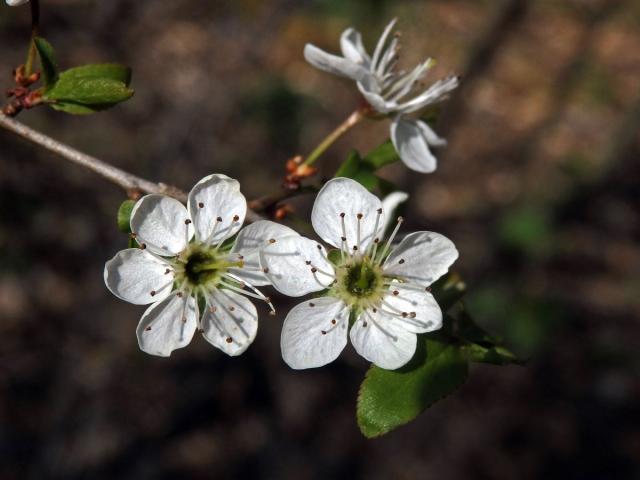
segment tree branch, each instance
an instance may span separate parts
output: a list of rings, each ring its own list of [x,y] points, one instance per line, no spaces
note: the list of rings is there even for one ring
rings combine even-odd
[[[0,127],[73,163],[88,169],[121,187],[131,196],[142,193],[152,193],[168,195],[186,203],[187,199],[187,193],[177,187],[161,183],[155,183],[134,175],[75,149],[35,130],[11,118],[0,112]],[[248,222],[254,222],[264,217],[253,211],[249,210],[246,217]]]

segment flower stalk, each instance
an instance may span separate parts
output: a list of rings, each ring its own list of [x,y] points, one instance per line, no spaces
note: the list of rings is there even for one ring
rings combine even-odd
[[[362,121],[365,117],[363,111],[360,109],[356,109],[352,114],[334,130],[309,154],[301,165],[304,166],[310,166],[314,164],[328,148],[352,128]]]

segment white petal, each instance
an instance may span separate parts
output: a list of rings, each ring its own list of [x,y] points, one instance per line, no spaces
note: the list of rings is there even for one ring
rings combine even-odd
[[[243,228],[239,233],[232,248],[232,252],[242,256],[244,263],[243,268],[236,268],[230,269],[231,273],[250,283],[254,286],[262,286],[271,284],[265,276],[260,265],[260,250],[270,244],[269,241],[274,239],[277,240],[290,236],[299,236],[299,234],[292,229],[284,225],[270,221],[264,220],[260,220]],[[235,259],[233,255],[231,259]]]
[[[286,295],[295,297],[322,290],[326,288],[333,282],[335,273],[333,265],[327,260],[326,250],[317,242],[301,236],[283,238],[269,245],[262,250],[260,258],[261,264],[266,270],[265,276],[277,290]],[[312,268],[318,269],[314,274]]]
[[[167,256],[175,256],[185,249],[193,234],[193,225],[184,223],[191,220],[187,210],[178,200],[159,194],[145,195],[137,202],[132,211],[130,223],[131,229],[136,235],[136,240],[141,244],[145,244],[150,251],[157,254]]]
[[[201,323],[204,339],[230,356],[236,356],[242,354],[255,339],[258,328],[258,317],[256,309],[252,302],[247,297],[225,289],[216,289],[208,299],[209,307],[203,312]]]
[[[458,76],[451,76],[438,81],[429,87],[426,91],[403,104],[399,106],[401,113],[411,113],[422,109],[429,105],[436,103],[445,99],[449,95],[447,94],[459,86]]]
[[[346,237],[346,246],[351,251],[355,245],[362,253],[371,245],[374,239],[380,236],[385,220],[385,213],[382,209],[382,202],[356,181],[346,178],[334,178],[325,184],[316,197],[311,216],[312,225],[320,237],[328,243],[340,248],[342,244],[342,236]],[[358,224],[360,224],[360,242],[358,247]],[[344,231],[343,233],[341,213],[344,213]],[[363,217],[358,220],[359,214]]]
[[[394,18],[386,27],[377,44],[372,58],[372,68],[376,68],[381,58],[382,54],[385,49],[385,45],[388,37],[391,32],[397,21],[397,18]]]
[[[437,164],[437,160],[430,150],[427,140],[424,135],[422,126],[423,122],[398,116],[393,121],[391,125],[390,133],[393,144],[401,159],[409,169],[423,173],[430,173],[436,170]]]
[[[348,28],[341,34],[340,42],[342,53],[345,58],[355,63],[362,65],[366,68],[368,68],[371,60],[364,47],[362,41],[361,33],[352,28]]]
[[[221,174],[214,174],[203,178],[192,188],[188,198],[188,207],[194,223],[197,239],[202,242],[206,242],[214,245],[234,235],[241,227],[244,221],[247,209],[246,199],[240,191],[240,185],[238,181]]]
[[[109,290],[117,297],[133,304],[142,305],[160,301],[167,297],[172,291],[174,276],[169,264],[162,262],[144,250],[133,248],[120,251],[110,260],[105,264],[104,273],[104,281]]]
[[[372,75],[369,75],[362,78],[357,84],[359,90],[371,107],[379,113],[387,114],[395,111],[398,107],[397,103],[393,101],[388,101],[383,98],[380,93],[380,89],[376,77]]]
[[[342,301],[332,297],[321,297],[297,305],[289,313],[284,322],[281,337],[281,346],[283,359],[292,369],[303,369],[320,367],[329,363],[337,358],[346,345],[349,310]]]
[[[197,303],[193,297],[185,295],[181,297],[175,292],[164,300],[150,306],[141,318],[136,331],[140,348],[148,354],[166,357],[170,356],[171,352],[176,349],[182,348],[189,344],[197,327],[198,311]]]
[[[6,0],[8,5],[11,6],[17,6],[22,5],[28,3],[29,0]]]
[[[395,224],[397,218],[394,214],[400,204],[404,203],[409,197],[408,193],[399,191],[396,191],[386,196],[382,201],[382,208],[386,215],[385,224],[383,227],[382,232],[386,232],[391,226]]]
[[[414,333],[424,333],[440,329],[442,325],[442,312],[433,295],[422,288],[407,286],[395,281],[391,285],[388,296],[387,294],[384,300],[387,305],[383,305],[379,310],[380,316],[388,321],[395,319],[401,323],[404,329]],[[398,292],[396,295],[392,292]]]
[[[306,60],[315,67],[330,73],[357,80],[367,75],[366,69],[350,60],[337,56],[329,54],[311,44],[307,44],[304,49],[304,55]]]
[[[391,253],[386,260],[383,268],[385,275],[395,276],[416,283],[425,287],[431,284],[447,272],[449,268],[458,257],[458,252],[451,240],[444,236],[434,232],[423,231],[413,233],[406,236]]]
[[[402,367],[412,358],[415,352],[417,341],[416,334],[405,329],[400,322],[392,318],[364,311],[351,328],[350,333],[351,342],[358,353],[366,359],[381,368],[392,370]]]

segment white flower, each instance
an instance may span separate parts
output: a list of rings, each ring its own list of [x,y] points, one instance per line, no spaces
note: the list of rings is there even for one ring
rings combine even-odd
[[[155,194],[144,196],[135,205],[130,219],[131,230],[140,247],[123,250],[105,264],[104,279],[110,291],[119,298],[134,304],[151,304],[142,317],[137,328],[137,335],[140,348],[151,355],[169,356],[173,350],[187,346],[198,327],[207,341],[229,355],[235,356],[244,352],[255,338],[258,326],[258,317],[255,306],[247,297],[263,300],[273,309],[269,299],[254,287],[270,284],[260,269],[258,251],[263,245],[280,237],[298,235],[290,228],[268,221],[258,221],[240,230],[247,210],[246,200],[240,191],[238,182],[224,175],[210,175],[199,181],[188,195],[188,208],[173,198]],[[238,232],[235,242],[225,241]]]
[[[425,89],[420,83],[434,62],[429,58],[409,72],[395,70],[398,57],[398,36],[388,39],[396,21],[394,18],[387,27],[379,40],[372,57],[367,52],[362,43],[361,34],[350,27],[342,33],[340,43],[343,57],[327,53],[310,44],[305,45],[304,53],[306,60],[317,68],[355,80],[360,91],[367,101],[375,111],[392,117],[390,132],[391,139],[401,159],[410,169],[424,173],[430,173],[436,169],[437,161],[429,147],[445,146],[447,141],[438,136],[425,122],[408,116],[446,98],[447,94],[458,86],[458,78],[454,75],[438,81]]]
[[[6,0],[6,3],[10,6],[17,6],[22,5],[26,3],[28,3],[29,0]]]
[[[396,247],[390,247],[402,221],[400,217],[387,243],[381,243],[385,222],[384,204],[358,183],[347,178],[337,178],[328,182],[318,194],[312,212],[312,224],[317,234],[326,242],[339,249],[329,253],[319,242],[300,236],[283,237],[265,247],[261,253],[261,263],[271,284],[282,293],[295,297],[326,289],[326,295],[299,304],[290,311],[285,320],[281,338],[282,355],[286,363],[296,369],[319,367],[334,361],[346,345],[349,326],[351,343],[359,354],[380,367],[387,369],[399,368],[411,359],[416,349],[416,334],[440,329],[442,322],[442,312],[427,287],[445,273],[459,255],[450,239],[434,232],[418,232],[407,235]]]

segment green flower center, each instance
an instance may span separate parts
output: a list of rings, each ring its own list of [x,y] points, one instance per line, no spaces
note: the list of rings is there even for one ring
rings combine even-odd
[[[335,295],[340,298],[349,305],[359,307],[365,307],[372,304],[376,304],[381,300],[385,290],[384,281],[382,270],[378,264],[374,263],[367,257],[357,259],[352,258],[336,268],[337,276],[337,280],[333,287]]]
[[[178,261],[183,264],[183,270],[176,275],[176,279],[179,285],[186,281],[191,287],[210,286],[214,286],[219,283],[227,269],[231,267],[242,267],[242,261],[233,262],[228,260],[227,253],[218,251],[216,248],[199,244],[192,244],[179,256]]]

